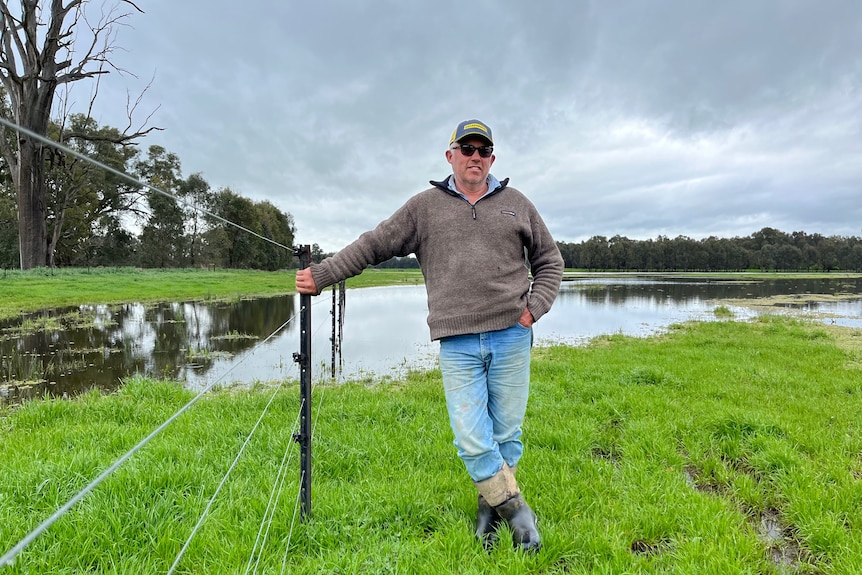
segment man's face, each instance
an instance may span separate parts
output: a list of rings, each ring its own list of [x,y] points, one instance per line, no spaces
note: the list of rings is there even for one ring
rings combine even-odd
[[[478,149],[474,150],[472,156],[467,156],[461,151],[460,146],[466,144],[477,148],[491,145],[485,139],[477,137],[468,137],[452,144],[446,154],[447,161],[451,164],[457,183],[466,187],[479,187],[484,184],[495,159],[493,154],[486,158],[481,157]]]

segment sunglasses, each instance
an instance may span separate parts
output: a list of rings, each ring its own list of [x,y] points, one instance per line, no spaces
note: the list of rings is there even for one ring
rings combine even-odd
[[[474,152],[478,151],[480,158],[489,158],[492,154],[494,149],[492,145],[478,146],[478,147],[471,144],[459,144],[449,148],[453,150],[459,149],[463,155],[469,157],[473,156]]]

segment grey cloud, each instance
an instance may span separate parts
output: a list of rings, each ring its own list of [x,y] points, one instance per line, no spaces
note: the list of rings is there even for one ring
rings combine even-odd
[[[100,120],[117,126],[127,86],[139,86],[157,73],[144,104],[161,105],[152,122],[166,129],[147,139],[179,154],[186,173],[201,172],[214,187],[228,186],[250,197],[269,200],[294,215],[303,240],[334,251],[393,212],[405,199],[448,171],[443,155],[449,133],[459,120],[476,116],[491,124],[497,137],[497,161],[493,170],[533,198],[559,240],[574,241],[595,235],[669,236],[746,235],[766,225],[822,233],[859,234],[862,181],[862,3],[846,0],[817,3],[800,0],[733,1],[709,3],[666,0],[639,2],[480,0],[467,4],[450,0],[428,3],[394,1],[279,3],[250,0],[214,8],[200,0],[153,4],[118,36],[120,64],[141,78],[106,78]]]

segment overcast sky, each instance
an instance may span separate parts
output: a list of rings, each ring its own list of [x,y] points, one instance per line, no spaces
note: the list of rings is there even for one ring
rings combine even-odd
[[[123,128],[127,90],[134,96],[152,79],[134,118],[164,129],[147,137],[142,147],[157,143],[180,156],[184,177],[199,171],[215,190],[224,187],[257,201],[266,199],[294,216],[298,243],[317,243],[326,251],[337,251],[450,170],[443,156],[456,123],[474,117],[491,125],[496,141],[494,176],[507,177],[536,204],[557,241],[581,241],[595,235],[623,235],[633,239],[685,235],[693,238],[746,236],[764,227],[829,235],[862,235],[862,3],[857,0],[606,1],[438,0],[430,1],[138,0],[145,13],[133,15],[117,33],[115,63],[137,76],[113,74],[104,80],[94,114],[100,123]]]

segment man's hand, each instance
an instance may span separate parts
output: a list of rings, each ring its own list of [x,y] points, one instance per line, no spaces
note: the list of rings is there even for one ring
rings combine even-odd
[[[318,295],[318,291],[310,268],[304,268],[306,269],[297,270],[296,275],[296,289],[299,294]]]
[[[530,328],[535,322],[534,318],[529,309],[525,309],[519,318],[519,322],[522,326]]]

